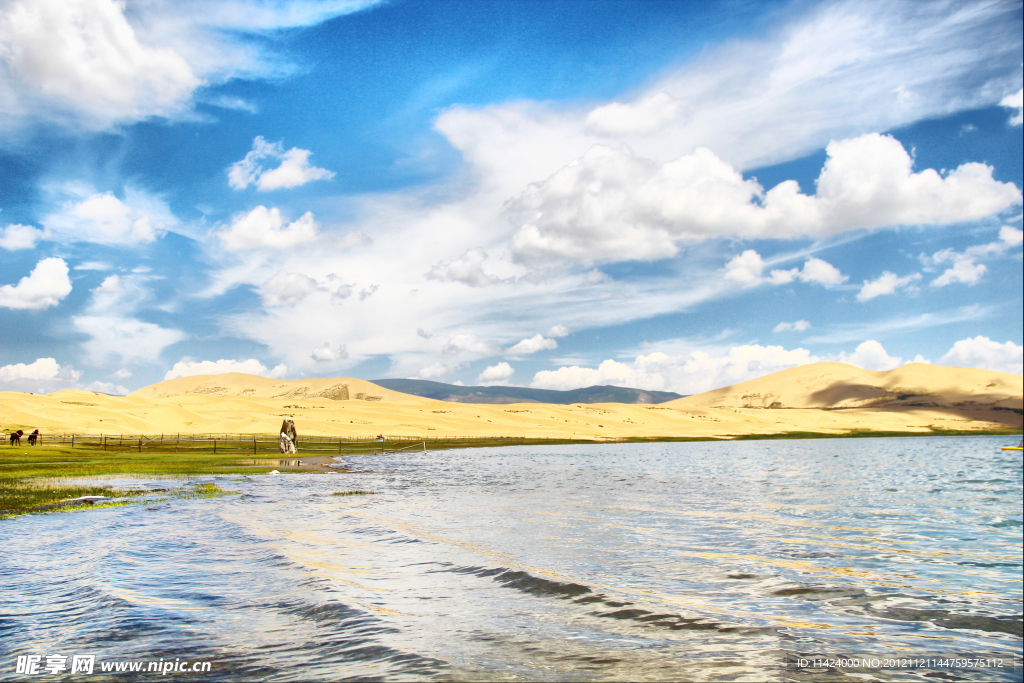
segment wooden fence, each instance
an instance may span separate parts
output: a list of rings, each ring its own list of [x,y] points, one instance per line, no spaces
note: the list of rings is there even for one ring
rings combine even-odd
[[[100,449],[110,451],[209,451],[214,453],[241,454],[279,453],[279,437],[272,435],[232,434],[203,434],[183,433],[152,435],[128,434],[102,434],[53,433],[39,436],[39,444],[56,445],[73,448]],[[564,440],[509,437],[443,437],[391,436],[383,439],[365,436],[347,437],[299,436],[296,445],[297,453],[328,455],[340,455],[378,452],[385,453],[477,445],[514,445],[527,442],[535,443],[548,441],[559,442]]]

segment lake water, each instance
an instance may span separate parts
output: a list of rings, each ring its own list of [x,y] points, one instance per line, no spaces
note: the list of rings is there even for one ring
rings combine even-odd
[[[202,477],[241,495],[0,520],[0,680],[87,680],[85,675],[17,675],[17,656],[72,655],[95,655],[97,667],[119,661],[210,662],[209,673],[116,674],[118,680],[341,680],[865,680],[934,680],[951,675],[970,680],[1019,680],[1022,643],[1022,470],[1020,453],[998,450],[1012,437],[929,438],[667,443],[473,449],[346,458],[357,474]],[[814,655],[870,659],[972,659],[954,668],[799,668]],[[374,495],[331,496],[349,490],[375,491]],[[1003,668],[984,667],[980,658],[1002,660]]]

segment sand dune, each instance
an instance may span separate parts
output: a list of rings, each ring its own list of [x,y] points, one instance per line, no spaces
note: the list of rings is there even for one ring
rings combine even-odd
[[[1021,426],[1022,377],[979,370],[913,364],[888,372],[871,372],[840,364],[822,363],[791,369],[738,385],[658,405],[622,404],[469,404],[445,402],[402,394],[358,379],[340,378],[282,381],[241,374],[190,377],[158,383],[121,398],[79,391],[64,391],[46,395],[0,393],[0,428],[38,428],[44,433],[68,432],[97,434],[222,433],[275,433],[286,416],[295,419],[301,434],[356,436],[495,436],[612,439],[635,437],[728,437],[796,432],[844,433],[857,430],[931,433],[932,429],[979,430]]]
[[[998,406],[1021,409],[1024,390],[1024,377],[1003,373],[983,370],[912,363],[890,371],[868,371],[854,366],[838,363],[818,363],[785,370],[754,380],[673,401],[665,405],[696,407],[789,408],[920,407]]]

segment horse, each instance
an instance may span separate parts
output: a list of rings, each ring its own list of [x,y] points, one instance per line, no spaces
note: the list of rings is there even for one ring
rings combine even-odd
[[[37,443],[41,438],[41,436],[38,429],[35,429],[28,437],[28,444],[34,447]]]
[[[293,420],[289,419],[285,419],[282,424],[279,439],[279,452],[287,454],[297,453],[297,434]]]
[[[16,445],[20,445],[20,441],[21,437],[24,433],[23,430],[19,430],[11,432],[9,437],[11,446]]]

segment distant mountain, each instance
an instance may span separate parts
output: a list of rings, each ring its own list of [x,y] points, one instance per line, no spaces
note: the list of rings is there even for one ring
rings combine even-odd
[[[374,379],[372,383],[390,390],[412,395],[451,402],[493,404],[532,403],[563,404],[623,403],[628,404],[657,404],[685,397],[673,392],[650,391],[607,385],[564,391],[502,386],[461,386],[423,380],[407,379]]]

